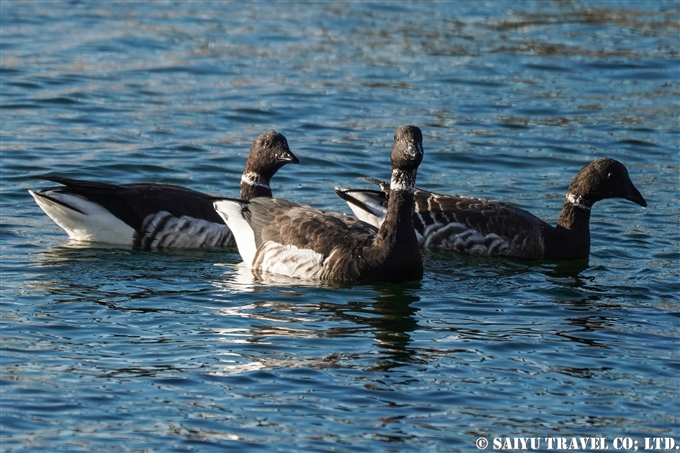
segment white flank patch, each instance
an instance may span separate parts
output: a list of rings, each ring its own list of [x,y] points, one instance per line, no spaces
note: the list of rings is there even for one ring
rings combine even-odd
[[[47,191],[43,195],[28,190],[39,206],[55,223],[65,230],[71,239],[80,241],[99,242],[120,245],[131,245],[134,231],[131,227],[116,217],[100,205],[84,198],[52,191]],[[54,201],[49,198],[57,200],[73,208],[72,209]]]
[[[472,255],[479,256],[492,256],[499,255],[508,248],[507,240],[493,233],[483,235],[477,231],[459,223],[441,224],[436,223],[427,227],[424,231],[423,238],[421,244],[422,248],[428,248],[432,247],[447,250],[453,250],[464,251]],[[461,231],[461,227],[466,229]]]
[[[385,218],[387,210],[375,199],[359,191],[351,192],[351,196],[359,202],[363,204],[365,207],[360,207],[348,201],[346,202],[356,217],[360,220],[370,224],[379,228]],[[335,190],[345,191],[345,189],[337,189]]]
[[[242,203],[238,201],[226,200],[222,200],[214,203],[214,207],[216,211],[223,219],[234,236],[239,252],[246,265],[252,267],[257,248],[256,247],[254,232],[248,221],[243,217],[242,210]]]
[[[149,248],[186,248],[215,247],[222,246],[230,236],[230,231],[227,226],[192,217],[184,216],[177,218],[164,211],[155,214],[154,218],[149,222],[145,222],[147,228],[142,233],[143,237],[153,238]]]
[[[295,246],[289,245],[284,245],[270,241],[267,241],[260,246],[257,253],[257,262],[262,264],[256,267],[265,272],[303,279],[318,279],[320,274],[323,269],[324,256],[309,249],[301,249]]]
[[[363,209],[362,208],[351,203],[347,203],[357,219],[379,228],[385,219],[385,212],[382,213],[382,215],[378,214],[376,215],[375,211],[372,208],[368,211]]]
[[[267,182],[262,179],[260,175],[251,172],[247,172],[242,175],[241,182],[253,186],[257,186],[266,188],[270,188],[270,186]]]

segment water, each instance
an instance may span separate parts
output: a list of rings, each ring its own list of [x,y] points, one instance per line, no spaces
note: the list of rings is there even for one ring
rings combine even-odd
[[[644,445],[644,438],[669,437],[678,441],[680,298],[678,228],[678,33],[680,26],[677,2],[468,2],[414,3],[28,2],[2,1],[1,146],[2,329],[0,450],[10,452],[406,451],[433,452],[475,451],[476,438],[524,437],[545,438],[604,437],[611,451],[619,437]],[[233,195],[252,139],[271,128],[284,134],[302,164],[281,169],[274,182],[276,195],[330,210],[350,212],[331,187],[360,185],[359,176],[389,177],[388,154],[395,127],[409,123],[422,127],[426,152],[417,183],[425,189],[482,196],[514,203],[554,223],[570,180],[582,166],[600,156],[622,160],[650,206],[646,210],[623,200],[604,200],[593,209],[591,258],[585,263],[527,263],[427,254],[424,280],[406,285],[327,286],[280,278],[257,282],[240,267],[237,253],[219,250],[146,252],[75,244],[41,212],[26,191],[47,186],[27,177],[44,172],[110,182],[164,181],[216,194]]]

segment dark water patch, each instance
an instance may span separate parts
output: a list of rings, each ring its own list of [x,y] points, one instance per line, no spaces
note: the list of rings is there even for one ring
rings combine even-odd
[[[74,97],[59,96],[61,97],[47,98],[41,99],[36,102],[46,104],[62,104],[60,105],[77,104],[81,102],[77,99],[72,98]]]
[[[183,153],[181,152],[194,153],[204,153],[207,151],[205,148],[193,145],[182,144],[184,145],[179,145],[168,148],[174,152]]]
[[[163,66],[148,68],[141,70],[128,71],[131,76],[140,75],[147,73],[157,73],[180,74],[203,75],[217,75],[225,77],[235,74],[224,67],[213,67],[205,65],[187,65],[185,66]]]
[[[84,76],[76,74],[58,74],[58,76],[52,76],[38,75],[31,78],[37,81],[35,82],[41,84],[43,88],[47,88],[47,86],[56,86],[77,85],[81,83],[86,82],[93,79],[92,77]]]
[[[4,66],[0,66],[0,74],[5,75],[10,75],[21,74],[25,72],[20,69],[18,69],[9,67],[2,65]],[[3,81],[4,84],[7,81]]]
[[[553,64],[550,65],[533,63],[526,63],[522,66],[530,70],[534,70],[540,73],[545,72],[562,72],[571,73],[576,72],[571,68],[567,67],[563,65]]]
[[[623,145],[633,147],[653,148],[659,146],[658,144],[651,142],[633,139],[628,139],[622,140],[616,143]],[[651,130],[637,130],[640,132],[654,132]]]
[[[329,129],[329,127],[325,125],[316,123],[309,123],[305,122],[300,124],[299,128],[303,130],[314,131],[325,131]],[[348,129],[344,127],[332,127],[336,131],[348,131]]]
[[[77,124],[98,124],[98,121],[90,116],[76,116],[78,117],[66,118],[62,118],[61,117],[60,122]],[[123,142],[122,139],[121,142]]]
[[[671,73],[667,74],[662,72],[636,71],[632,74],[624,73],[619,73],[611,78],[616,79],[628,80],[632,78],[642,80],[676,80],[676,74]]]
[[[43,88],[41,84],[36,83],[32,82],[19,82],[7,81],[9,82],[4,82],[6,86],[21,88],[29,90],[37,89],[41,89]]]
[[[37,103],[24,103],[26,104],[18,103],[3,103],[0,106],[0,110],[25,110],[36,109],[43,108]]]
[[[514,109],[517,113],[521,115],[542,116],[553,116],[557,115],[561,112],[555,108],[546,107],[542,108],[524,108]],[[560,121],[559,118],[555,120],[557,124],[563,124],[564,120]],[[518,122],[515,118],[514,122]]]
[[[615,61],[596,61],[581,63],[581,65],[597,70],[614,70],[635,71],[657,69],[670,69],[669,65],[663,61],[645,60],[644,62],[620,61],[613,60]]]
[[[472,79],[450,78],[445,78],[440,81],[444,83],[455,85],[470,86],[475,87],[498,88],[508,85],[501,81],[487,80]]]

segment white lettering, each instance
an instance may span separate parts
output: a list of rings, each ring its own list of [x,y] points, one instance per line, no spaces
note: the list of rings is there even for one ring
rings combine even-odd
[[[500,450],[535,451],[543,449],[547,450],[570,451],[596,451],[609,450],[609,446],[605,437],[547,437],[543,438],[533,437],[495,437],[492,442],[493,450]],[[650,450],[661,449],[661,445],[665,442],[666,450],[676,448],[676,444],[673,438],[645,438],[645,449]],[[638,442],[632,438],[628,437],[615,438],[613,446],[617,450],[632,450],[637,451],[638,446]]]
[[[634,440],[628,437],[622,438],[618,437],[614,439],[613,443],[613,447],[615,450],[619,450],[624,449],[629,450],[633,448],[634,444]]]
[[[604,438],[592,438],[591,441],[591,449],[594,450],[606,450],[610,447],[606,444],[606,439]]]
[[[676,445],[675,439],[666,437],[668,438],[644,438],[644,450],[674,450],[679,449]]]
[[[493,438],[493,449],[496,450],[539,450],[541,445],[541,438],[532,438],[529,437],[525,438]]]

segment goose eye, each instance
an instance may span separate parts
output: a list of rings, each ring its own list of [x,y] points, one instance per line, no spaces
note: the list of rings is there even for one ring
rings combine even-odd
[[[609,172],[607,175],[607,177],[608,179],[612,179],[613,177],[613,173]]]

